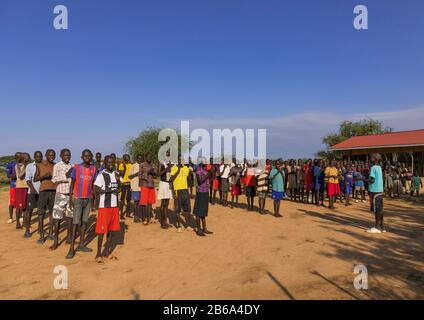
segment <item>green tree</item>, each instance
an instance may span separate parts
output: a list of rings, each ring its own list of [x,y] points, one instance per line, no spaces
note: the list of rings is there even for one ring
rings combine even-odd
[[[125,149],[131,156],[133,159],[139,155],[150,154],[154,163],[157,163],[158,161],[157,155],[161,146],[167,142],[159,142],[158,139],[159,132],[163,129],[161,128],[149,127],[141,132],[137,137],[129,139],[126,144]],[[181,153],[181,139],[186,139],[177,131],[179,141],[178,148]]]
[[[393,129],[389,127],[384,127],[380,121],[371,119],[362,119],[358,121],[350,121],[344,120],[339,126],[338,132],[328,134],[322,138],[322,142],[327,146],[327,149],[319,151],[316,155],[321,158],[328,159],[341,159],[341,152],[334,152],[330,150],[330,147],[342,142],[352,137],[357,136],[371,135],[392,132]]]
[[[11,156],[1,156],[0,159],[0,166],[5,166],[6,164],[15,160],[14,155],[9,155]]]

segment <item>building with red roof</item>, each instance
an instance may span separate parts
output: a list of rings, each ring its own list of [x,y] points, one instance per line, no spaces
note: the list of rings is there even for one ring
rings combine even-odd
[[[340,143],[335,145],[330,148],[333,151],[338,151],[342,153],[344,157],[353,158],[362,158],[366,157],[371,153],[377,152],[383,155],[384,159],[393,162],[403,162],[414,170],[418,171],[420,175],[424,175],[424,129],[419,130],[401,131],[381,134],[362,136],[358,136],[352,137]]]

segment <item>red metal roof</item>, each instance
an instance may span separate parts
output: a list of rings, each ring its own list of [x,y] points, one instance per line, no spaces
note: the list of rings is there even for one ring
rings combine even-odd
[[[352,137],[338,144],[331,147],[330,150],[343,150],[358,149],[377,148],[398,147],[419,146],[424,145],[424,128],[419,130],[404,131],[381,134],[364,136],[360,136]]]

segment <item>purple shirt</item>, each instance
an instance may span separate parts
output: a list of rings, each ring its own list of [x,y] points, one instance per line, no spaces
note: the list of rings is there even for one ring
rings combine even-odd
[[[209,192],[209,179],[206,179],[203,183],[197,186],[197,192]],[[201,181],[204,180],[208,173],[209,172],[205,169],[199,166],[196,171],[196,173],[199,177]]]
[[[9,163],[8,163],[6,167],[6,171],[9,178],[10,176],[10,188],[16,188],[16,174],[15,167],[16,163],[17,162],[13,161]]]

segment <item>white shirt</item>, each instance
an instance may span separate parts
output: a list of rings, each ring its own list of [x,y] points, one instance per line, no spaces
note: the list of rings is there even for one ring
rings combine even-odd
[[[100,194],[99,204],[99,208],[113,208],[118,206],[118,182],[115,176],[115,172],[110,172],[105,169],[98,174],[96,179],[94,185],[99,187],[104,191],[114,191],[111,193],[104,193]]]
[[[230,171],[230,165],[222,165],[221,164],[220,169],[221,178],[228,178]]]
[[[62,161],[58,162],[60,163],[55,164],[53,168],[52,181],[53,183],[57,184],[56,191],[57,193],[64,194],[70,194],[70,190],[71,178],[66,178],[66,173],[72,168],[72,164],[67,164]]]
[[[25,179],[27,181],[32,181],[32,182],[37,195],[39,192],[40,184],[39,180],[38,182],[33,182],[36,170],[36,164],[37,163],[33,162],[29,164],[28,164],[26,168],[26,172]],[[28,194],[31,194],[31,188],[28,188]]]

